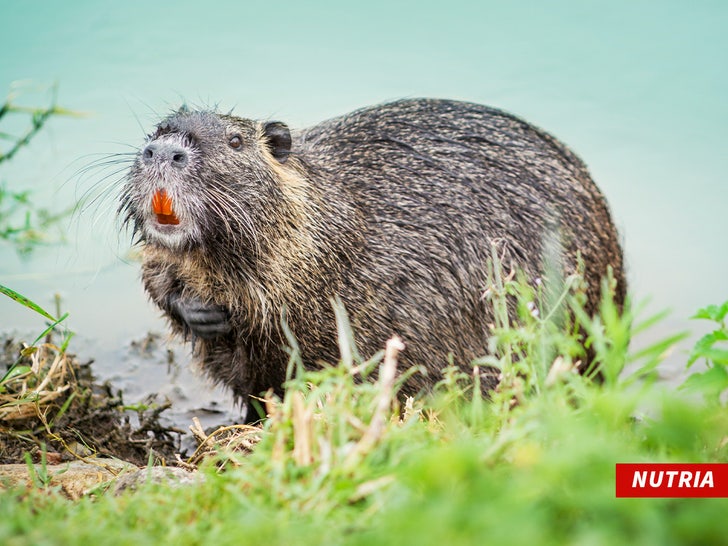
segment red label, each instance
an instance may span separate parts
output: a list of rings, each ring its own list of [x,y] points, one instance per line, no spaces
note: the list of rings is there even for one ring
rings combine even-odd
[[[728,463],[706,464],[675,464],[671,463],[649,464],[635,464],[617,463],[616,468],[616,497],[695,497],[728,497]]]

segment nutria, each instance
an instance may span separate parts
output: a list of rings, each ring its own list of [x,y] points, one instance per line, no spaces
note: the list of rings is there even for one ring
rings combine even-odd
[[[152,300],[168,315],[173,331],[193,340],[193,349],[208,376],[230,388],[241,402],[272,388],[280,393],[288,359],[281,324],[282,312],[298,342],[306,367],[338,360],[335,319],[331,299],[338,295],[347,309],[361,354],[372,355],[396,332],[407,345],[400,357],[402,366],[417,363],[430,372],[413,376],[404,390],[409,394],[434,385],[450,358],[463,367],[485,352],[491,311],[481,299],[492,242],[500,241],[507,259],[534,280],[542,271],[545,239],[559,233],[564,271],[574,270],[578,253],[584,261],[589,313],[597,308],[601,280],[611,265],[617,282],[616,301],[621,305],[625,290],[621,250],[605,199],[591,179],[582,161],[552,136],[510,114],[479,104],[418,98],[362,109],[297,132],[280,123],[255,121],[209,111],[179,110],[162,121],[137,155],[123,190],[120,212],[143,243],[143,283]]]

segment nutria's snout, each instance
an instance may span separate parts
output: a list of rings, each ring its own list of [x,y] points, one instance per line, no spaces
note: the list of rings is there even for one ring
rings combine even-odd
[[[194,199],[193,195],[196,177],[196,165],[199,161],[199,152],[193,140],[187,133],[167,130],[162,132],[158,129],[157,133],[151,135],[139,152],[136,160],[130,171],[125,188],[120,211],[125,213],[125,221],[133,224],[135,231],[143,241],[177,249],[194,245],[198,238],[197,220],[192,212],[194,208]]]
[[[183,168],[187,166],[189,162],[189,155],[186,149],[175,142],[163,141],[153,141],[146,146],[142,153],[142,161],[147,165],[155,163],[162,165],[169,165],[175,168]]]
[[[183,209],[181,196],[187,183],[187,179],[189,175],[190,157],[192,152],[188,145],[188,139],[181,135],[172,134],[151,140],[143,149],[140,154],[140,174],[139,181],[146,194],[143,207],[144,211],[143,218],[153,230],[168,234],[173,230],[172,226],[180,226],[180,210]]]

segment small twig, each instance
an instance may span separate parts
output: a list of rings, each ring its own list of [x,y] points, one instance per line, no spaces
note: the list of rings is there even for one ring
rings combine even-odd
[[[189,429],[195,437],[201,444],[205,444],[208,440],[208,436],[205,432],[198,417],[193,417],[193,424],[189,426]]]
[[[293,419],[294,449],[293,454],[296,464],[300,466],[307,466],[312,462],[313,458],[312,450],[313,438],[313,429],[312,425],[313,417],[313,411],[306,407],[304,398],[300,392],[294,392],[293,397]]]
[[[204,431],[198,418],[193,417],[194,424],[189,427],[196,439],[200,442],[194,453],[187,460],[186,464],[192,465],[196,467],[205,457],[215,452],[214,445],[216,441],[226,440],[224,435],[229,434],[227,447],[233,446],[233,449],[241,444],[248,452],[257,441],[250,441],[245,438],[249,435],[257,439],[262,431],[260,427],[244,424],[238,424],[220,427],[208,435]]]
[[[193,464],[191,464],[187,462],[182,459],[180,454],[176,452],[175,457],[175,462],[179,467],[183,468],[183,469],[191,472],[197,470],[197,466]]]
[[[57,106],[57,84],[52,87],[52,96],[49,108],[37,108],[18,106],[11,103],[11,97],[7,98],[5,103],[0,108],[0,118],[9,113],[15,113],[28,114],[32,116],[31,127],[20,137],[16,139],[14,144],[7,153],[0,152],[0,163],[11,159],[22,147],[27,145],[34,136],[40,131],[51,116],[58,115],[81,117],[86,114],[73,111]]]
[[[379,392],[376,405],[372,419],[367,429],[360,440],[349,454],[344,464],[345,467],[350,467],[357,463],[359,458],[371,450],[381,438],[387,421],[394,394],[394,382],[396,374],[398,354],[406,348],[402,339],[395,335],[387,341],[383,363],[380,369],[379,382]]]

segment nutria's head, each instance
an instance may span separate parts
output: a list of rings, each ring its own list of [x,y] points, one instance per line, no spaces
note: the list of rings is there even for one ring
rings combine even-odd
[[[280,202],[280,184],[275,173],[290,156],[291,136],[287,126],[278,122],[259,122],[207,111],[190,111],[184,108],[162,120],[140,150],[129,172],[123,191],[119,211],[125,223],[130,224],[142,242],[180,251],[224,243],[243,253],[255,251],[261,227],[269,223],[269,217]]]

